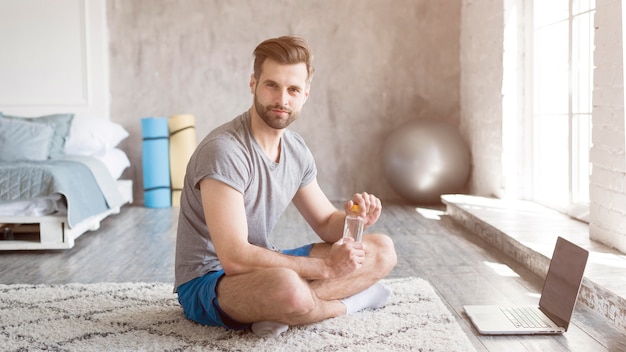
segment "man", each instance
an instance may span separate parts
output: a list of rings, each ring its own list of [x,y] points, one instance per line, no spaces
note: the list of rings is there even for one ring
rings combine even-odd
[[[366,234],[361,242],[341,238],[346,211],[336,210],[317,184],[315,161],[301,137],[287,128],[299,115],[308,97],[313,72],[312,55],[305,41],[298,37],[280,37],[263,41],[255,50],[254,70],[249,83],[254,102],[248,111],[213,131],[199,144],[188,164],[182,196],[176,250],[176,289],[187,318],[203,324],[239,329],[251,328],[254,333],[263,337],[280,335],[291,325],[309,324],[366,308],[377,308],[385,305],[391,291],[377,282],[388,274],[396,264],[396,255],[391,238],[381,234]],[[268,241],[268,235],[291,201],[323,242],[291,250],[278,251]],[[375,223],[381,215],[382,208],[380,200],[372,194],[358,193],[343,205],[346,210],[356,203],[361,207],[366,227]]]

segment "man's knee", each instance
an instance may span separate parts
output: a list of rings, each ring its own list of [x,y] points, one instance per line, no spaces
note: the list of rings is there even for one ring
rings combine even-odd
[[[376,261],[377,271],[381,273],[381,278],[387,275],[395,266],[397,262],[397,256],[393,240],[388,236],[384,234],[372,234],[368,236],[368,241],[374,248]]]
[[[306,280],[302,279],[294,270],[283,268],[268,269],[268,274],[273,277],[275,284],[274,294],[277,305],[277,310],[282,311],[285,316],[302,316],[308,314],[315,309],[316,304],[314,294]]]

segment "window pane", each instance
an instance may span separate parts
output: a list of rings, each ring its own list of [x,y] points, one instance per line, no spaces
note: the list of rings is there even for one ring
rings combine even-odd
[[[533,20],[536,28],[551,24],[568,19],[569,17],[569,0],[541,0],[533,2],[534,10],[534,18]]]
[[[533,99],[533,193],[534,200],[557,209],[565,210],[574,204],[589,205],[589,179],[591,167],[589,160],[589,152],[591,145],[591,119],[593,82],[594,16],[596,0],[534,0],[533,5]]]
[[[568,150],[569,140],[569,120],[568,115],[538,115],[535,120],[535,154],[534,173],[535,187],[534,192],[536,200],[542,203],[563,209],[569,205],[569,154]]]
[[[541,28],[535,32],[535,46],[534,83],[534,106],[536,114],[559,114],[568,113],[569,108],[569,30],[567,22],[562,22],[557,24]]]

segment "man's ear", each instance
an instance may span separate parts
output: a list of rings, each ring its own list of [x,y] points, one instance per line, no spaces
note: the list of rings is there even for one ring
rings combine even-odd
[[[304,97],[303,105],[307,102],[310,92],[310,87],[309,87],[305,90]]]
[[[250,84],[250,91],[253,95],[255,93],[256,81],[254,74],[251,74],[250,81],[249,86]]]

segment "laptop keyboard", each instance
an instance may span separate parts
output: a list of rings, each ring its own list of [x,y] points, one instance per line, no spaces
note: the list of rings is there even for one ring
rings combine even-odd
[[[536,307],[509,307],[505,308],[500,308],[507,317],[516,327],[531,328],[538,328],[551,327],[552,325],[548,318],[540,314],[540,313]]]

